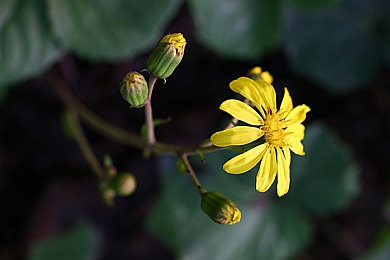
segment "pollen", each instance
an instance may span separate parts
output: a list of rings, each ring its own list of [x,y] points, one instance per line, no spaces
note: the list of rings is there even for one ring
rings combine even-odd
[[[169,44],[173,44],[174,47],[176,51],[177,55],[182,55],[183,52],[186,44],[186,40],[185,39],[181,33],[175,33],[173,34],[169,34],[163,37],[161,41]]]
[[[260,128],[264,131],[264,135],[266,140],[269,144],[274,146],[277,147],[284,147],[288,144],[286,144],[284,128],[283,119],[281,119],[277,113],[273,114],[271,113],[267,113],[266,118],[264,122],[264,125]]]

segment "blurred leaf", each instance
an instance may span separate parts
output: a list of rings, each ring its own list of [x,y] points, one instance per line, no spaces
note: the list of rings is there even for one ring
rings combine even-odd
[[[390,228],[386,227],[380,232],[376,242],[375,241],[374,247],[370,249],[367,253],[365,253],[363,257],[359,258],[361,260],[386,260],[390,259]]]
[[[3,1],[0,5],[0,92],[4,93],[6,85],[37,75],[46,69],[61,55],[61,51],[57,48],[53,41],[49,32],[49,27],[45,18],[45,7],[42,0],[21,0],[19,1]]]
[[[85,260],[90,259],[92,260],[97,259],[100,241],[97,231],[90,222],[82,222],[68,230],[58,234],[58,235],[34,243],[30,251],[30,260],[54,260],[52,259],[61,260]]]
[[[55,33],[63,44],[69,49],[84,57],[95,60],[122,60],[154,46],[157,42],[163,29],[172,17],[174,13],[178,8],[182,0],[132,0],[134,1],[120,0],[105,1],[87,0],[82,1],[76,0],[47,0],[49,5],[50,17]]]
[[[296,203],[300,204],[305,208],[315,213],[322,214],[326,214],[333,213],[344,208],[356,193],[359,187],[357,168],[353,162],[349,151],[330,130],[320,123],[316,123],[308,126],[305,136],[303,141],[306,155],[302,157],[295,157],[292,159],[291,176],[291,188],[286,198],[292,200]]]
[[[201,182],[212,190],[217,190],[229,198],[236,200],[232,194],[239,194],[251,189],[251,193],[246,193],[248,197],[244,203],[243,197],[235,201],[243,214],[241,222],[232,226],[218,225],[211,220],[200,210],[200,196],[196,193],[196,188],[191,185],[189,178],[177,174],[175,168],[175,161],[165,158],[161,161],[160,169],[164,169],[163,176],[163,187],[161,196],[147,222],[147,229],[177,253],[178,259],[222,259],[226,260],[233,259],[285,259],[300,251],[311,241],[312,227],[304,214],[296,209],[293,205],[289,205],[280,200],[267,205],[263,203],[253,203],[254,193],[258,198],[262,195],[255,191],[253,182],[254,176],[246,175],[252,178],[252,187],[246,187],[246,182],[241,182],[240,178],[221,172],[221,160],[214,163],[208,156],[206,165],[211,164],[207,170],[201,172]],[[224,186],[224,190],[214,189],[218,186]],[[226,155],[220,159],[227,160]]]
[[[378,30],[380,34],[379,36],[382,43],[383,55],[384,61],[388,68],[390,68],[390,1],[386,0],[376,0],[379,1],[378,8],[378,21],[379,19],[378,25],[379,29]]]
[[[1,1],[0,4],[0,27],[1,29],[6,21],[7,23],[7,21],[14,12],[14,10],[17,5],[18,0],[10,0],[6,1]]]
[[[331,7],[332,6],[340,2],[342,0],[289,0],[285,1],[288,2],[292,4],[296,7],[302,10],[320,10]]]
[[[281,9],[278,1],[270,0],[245,0],[241,1],[229,0],[216,0],[212,1],[206,0],[190,0],[190,5],[196,25],[197,33],[202,43],[219,53],[228,57],[244,59],[253,59],[262,56],[272,49],[279,46],[282,32]]]
[[[378,39],[376,27],[377,22],[376,10],[374,9],[376,2],[372,2],[358,0],[354,1],[344,1],[331,10],[323,12],[300,12],[290,7],[286,13],[286,25],[287,31],[285,40],[286,44],[286,52],[293,68],[296,72],[310,79],[314,80],[331,92],[336,93],[346,93],[364,85],[376,74],[381,62],[381,43]]]

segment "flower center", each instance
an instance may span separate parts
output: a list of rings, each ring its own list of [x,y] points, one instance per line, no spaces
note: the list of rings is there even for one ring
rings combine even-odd
[[[262,127],[262,129],[265,133],[264,136],[267,142],[272,145],[276,147],[282,147],[286,146],[285,135],[282,120],[277,113],[273,114],[272,114],[271,110],[269,110],[266,116],[266,118]]]

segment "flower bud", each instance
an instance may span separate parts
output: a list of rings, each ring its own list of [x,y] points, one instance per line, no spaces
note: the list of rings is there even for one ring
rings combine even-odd
[[[146,64],[147,69],[153,76],[161,79],[165,79],[170,76],[181,61],[183,57],[186,43],[185,39],[181,33],[176,33],[170,34],[164,36],[156,46],[148,58]]]
[[[201,206],[202,210],[215,222],[221,224],[227,224],[231,225],[236,223],[240,221],[241,217],[241,213],[235,203],[218,192],[214,191],[209,192],[205,192],[202,197]]]
[[[125,75],[120,84],[120,91],[124,99],[133,107],[139,108],[144,106],[144,104],[148,97],[148,86],[146,81],[143,75],[135,71],[131,71]]]
[[[136,187],[136,180],[134,176],[132,174],[128,173],[118,173],[118,174],[112,177],[109,181],[108,187],[112,190],[117,194],[123,196],[127,196],[131,194],[135,191]]]
[[[257,80],[264,80],[269,83],[272,84],[273,80],[273,78],[271,74],[267,71],[262,71],[262,68],[258,66],[257,66],[253,68],[247,73],[249,77],[256,81]]]

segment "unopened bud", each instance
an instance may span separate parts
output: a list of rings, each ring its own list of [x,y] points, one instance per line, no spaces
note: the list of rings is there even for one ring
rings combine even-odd
[[[253,68],[247,73],[249,77],[256,81],[257,80],[264,80],[269,83],[272,84],[273,80],[273,78],[271,74],[267,71],[262,71],[262,68],[258,66],[257,66]]]
[[[176,33],[170,34],[164,36],[156,46],[148,58],[146,64],[147,69],[153,76],[161,79],[165,79],[170,76],[181,61],[183,57],[186,44],[186,40],[181,33]]]
[[[227,224],[231,225],[236,223],[240,221],[241,217],[241,213],[236,204],[235,203],[218,192],[214,191],[209,192],[205,192],[202,197],[201,206],[202,210],[215,222],[221,224]]]
[[[127,73],[120,83],[120,90],[121,94],[126,101],[133,107],[139,108],[144,106],[144,104],[148,97],[148,86],[146,81],[143,75],[137,72],[133,71],[128,73]]]
[[[123,196],[127,196],[133,193],[136,189],[136,181],[135,176],[129,173],[118,173],[118,174],[114,176],[109,180],[109,185],[107,186],[117,194]]]

